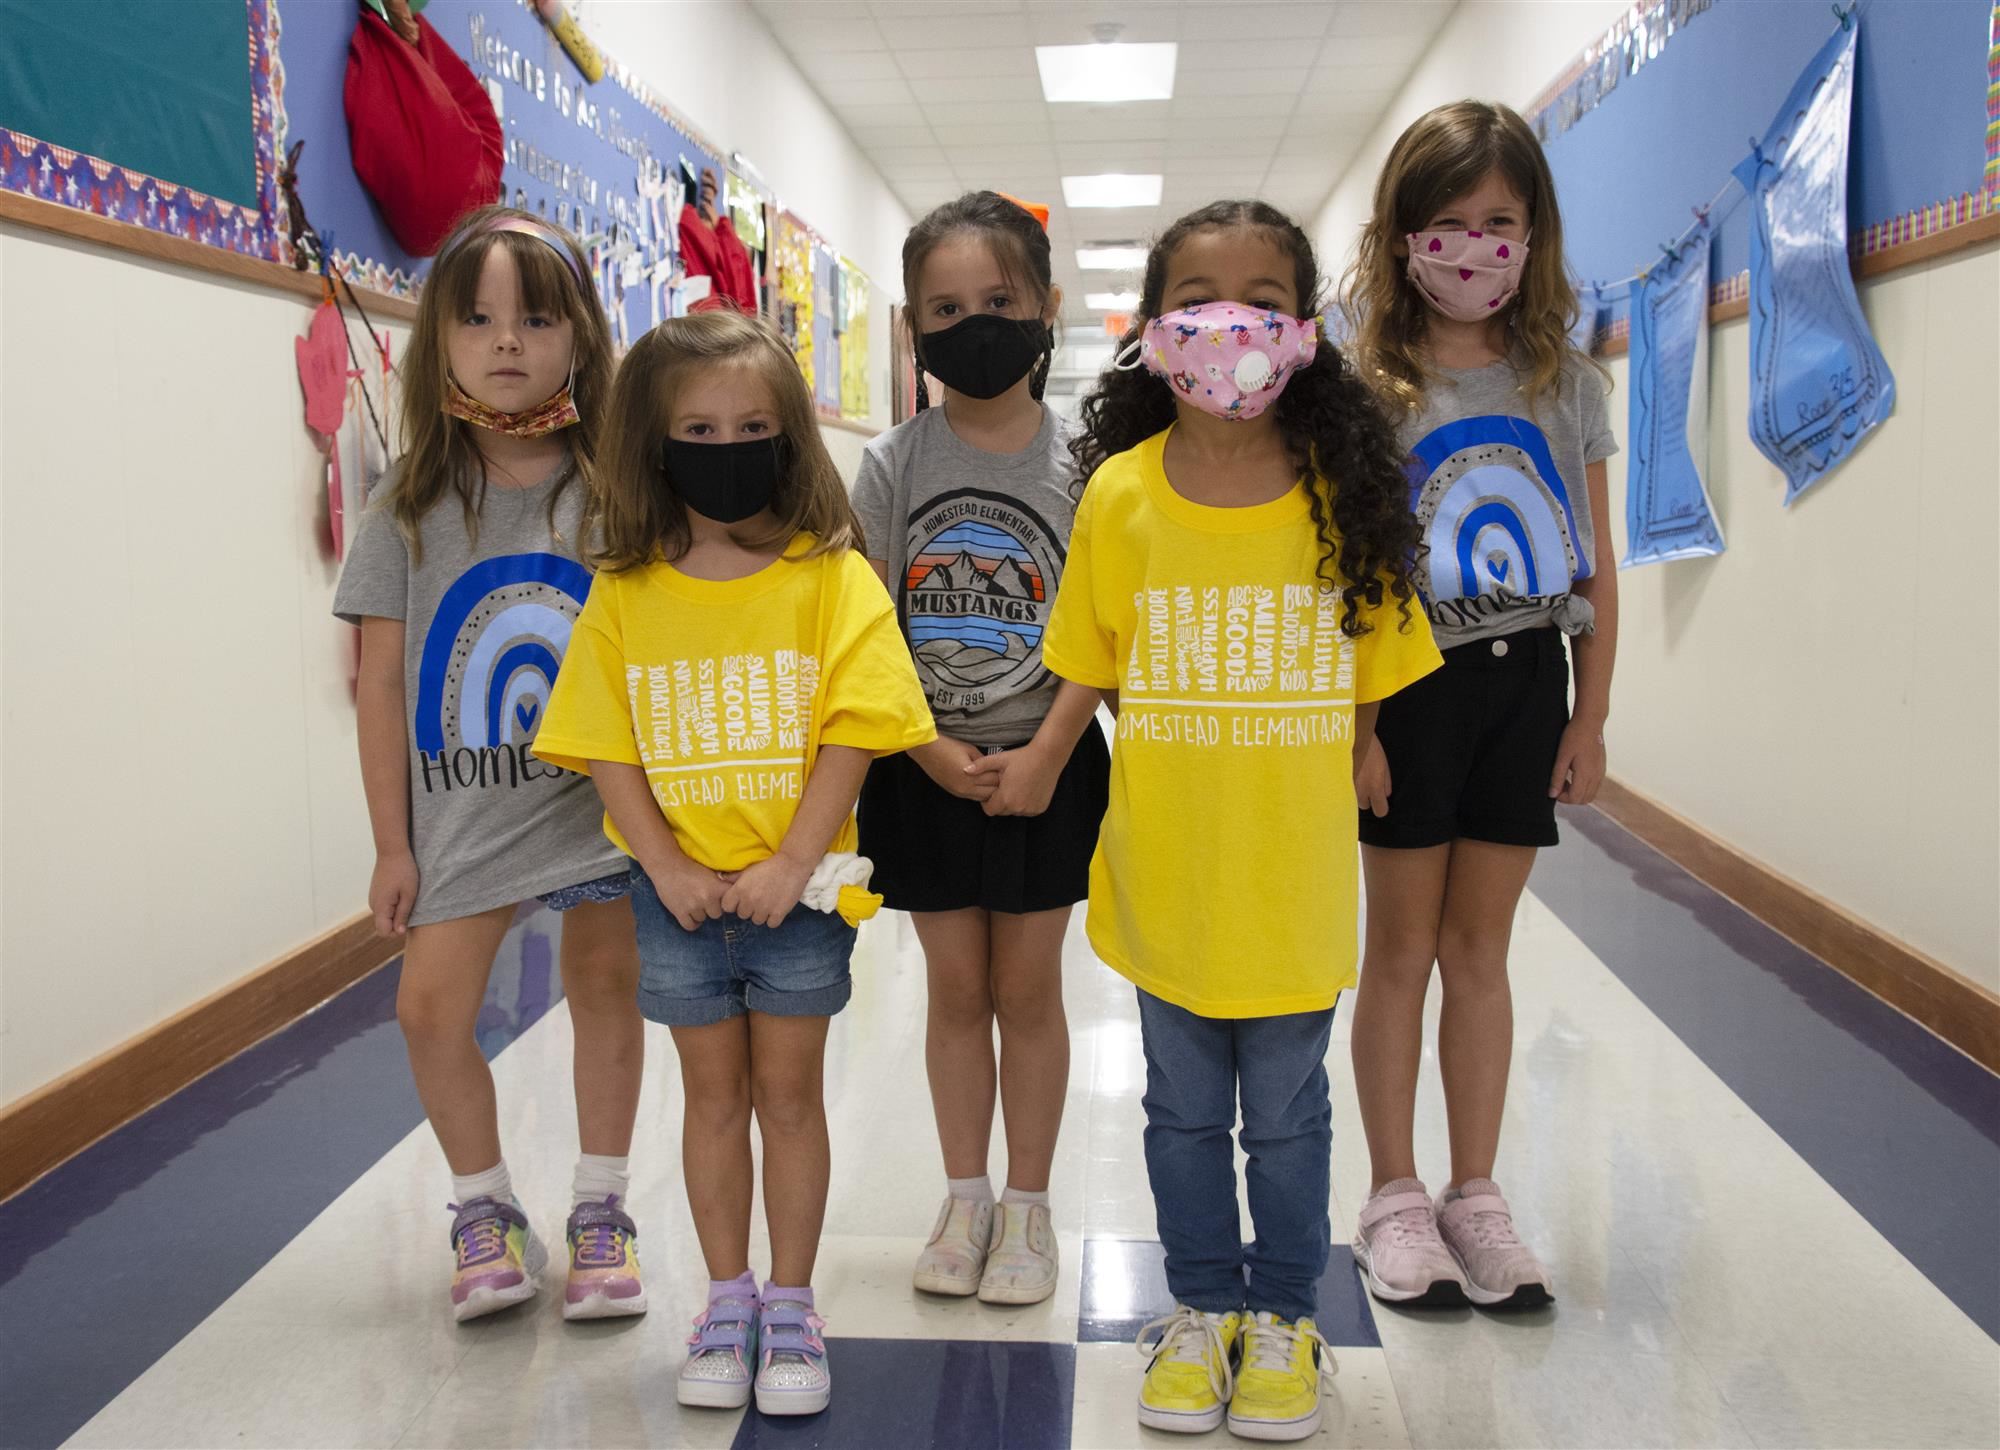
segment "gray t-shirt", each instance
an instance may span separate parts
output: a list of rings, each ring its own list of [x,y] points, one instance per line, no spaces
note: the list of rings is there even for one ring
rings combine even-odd
[[[602,806],[589,780],[537,760],[529,753],[574,623],[588,595],[590,576],[577,551],[585,489],[575,478],[563,490],[550,531],[549,503],[568,466],[529,489],[486,488],[476,543],[469,538],[457,495],[449,492],[421,521],[422,565],[413,568],[406,543],[386,508],[369,508],[345,564],[334,600],[334,614],[354,624],[365,615],[405,620],[405,700],[411,740],[409,778],[413,847],[420,879],[411,925],[455,919],[626,870],[629,863],[601,831]]]
[[[1609,429],[1603,380],[1588,360],[1568,358],[1553,396],[1544,394],[1530,409],[1513,365],[1504,361],[1475,369],[1439,369],[1429,383],[1424,407],[1403,421],[1398,439],[1408,451],[1413,504],[1422,530],[1415,579],[1440,649],[1552,624],[1573,635],[1594,630],[1592,605],[1570,589],[1598,566],[1585,467],[1618,451]]]
[[[1065,562],[1076,502],[1071,491],[1076,475],[1063,423],[1045,406],[1042,425],[1030,445],[1016,454],[991,453],[972,447],[952,432],[942,408],[929,408],[867,444],[852,499],[866,533],[867,557],[888,564],[888,583],[939,731],[982,747],[1017,746],[1034,737],[1060,684],[1042,664],[1041,642]]]

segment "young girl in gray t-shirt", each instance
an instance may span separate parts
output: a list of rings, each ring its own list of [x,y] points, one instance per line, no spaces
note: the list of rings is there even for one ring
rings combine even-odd
[[[397,1007],[418,1091],[454,1178],[452,1312],[464,1321],[533,1297],[547,1256],[518,1202],[501,1152],[493,1080],[474,1033],[496,953],[520,903],[533,897],[564,913],[560,969],[574,1029],[581,1154],[573,1185],[565,1318],[641,1314],[646,1304],[625,1196],[644,1045],[636,995],[638,961],[623,856],[601,832],[599,803],[588,781],[535,760],[529,751],[591,577],[581,558],[595,420],[608,398],[612,368],[607,330],[576,241],[530,214],[494,206],[470,214],[444,243],[423,290],[410,350],[404,361],[403,457],[364,520],[337,589],[334,612],[362,629],[357,718],[363,778],[378,856],[368,898],[379,931],[405,939]]]
[[[1061,947],[1073,905],[1087,896],[1089,866],[1108,793],[1108,749],[1093,719],[1097,694],[1057,681],[1042,663],[1041,643],[1067,554],[1076,476],[1059,419],[1041,400],[1061,293],[1052,284],[1049,240],[1041,222],[1015,200],[987,190],[966,194],[923,217],[904,243],[905,316],[919,365],[919,413],[869,444],[853,494],[869,557],[891,591],[940,735],[931,745],[874,762],[859,801],[860,844],[889,907],[912,913],[925,952],[929,988],[926,1057],[948,1191],[912,1279],[918,1290],[1006,1304],[1039,1303],[1055,1290],[1058,1254],[1048,1200],[1049,1175],[1067,1087],[1068,1035],[1061,990]],[[987,1172],[997,1086],[1006,1113],[1007,1188],[996,1206]],[[948,389],[942,404],[928,407],[925,371]]]

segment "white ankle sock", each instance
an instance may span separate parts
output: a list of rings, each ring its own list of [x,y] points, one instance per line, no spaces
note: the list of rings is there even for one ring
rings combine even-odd
[[[592,1155],[588,1153],[579,1155],[573,1179],[572,1208],[586,1201],[599,1202],[614,1194],[623,1202],[629,1194],[629,1156]]]
[[[988,1174],[974,1178],[947,1179],[948,1195],[953,1198],[988,1203],[993,1202],[993,1194]]]
[[[513,1191],[509,1171],[503,1159],[493,1167],[472,1175],[452,1175],[453,1193],[457,1202],[462,1205],[480,1197],[489,1197],[499,1201],[506,1201],[512,1199]]]
[[[1015,1188],[1010,1185],[1003,1192],[1001,1202],[1007,1204],[1049,1206],[1050,1198],[1048,1190],[1028,1191]]]

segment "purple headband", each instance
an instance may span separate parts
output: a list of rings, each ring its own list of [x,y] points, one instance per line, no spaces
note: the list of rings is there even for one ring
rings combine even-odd
[[[501,213],[463,233],[439,255],[439,261],[474,238],[504,231],[527,236],[542,242],[559,256],[587,296],[592,291],[583,270],[561,234],[547,224],[530,217]]]

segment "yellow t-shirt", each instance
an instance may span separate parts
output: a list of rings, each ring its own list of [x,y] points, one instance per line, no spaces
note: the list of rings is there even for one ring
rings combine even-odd
[[[1394,601],[1362,615],[1374,628],[1352,641],[1340,630],[1341,594],[1318,581],[1320,547],[1304,486],[1267,505],[1224,509],[1193,503],[1173,491],[1162,466],[1165,431],[1102,464],[1083,495],[1044,649],[1048,668],[1066,679],[1120,695],[1109,807],[1091,869],[1088,932],[1098,956],[1145,991],[1205,1017],[1240,1018],[1325,1010],[1355,978],[1357,946],[1357,810],[1352,783],[1353,707],[1389,696],[1442,664],[1420,606],[1404,628]]]
[[[617,574],[597,573],[572,635],[533,750],[544,761],[582,773],[599,759],[641,765],[677,842],[690,859],[717,871],[739,870],[775,855],[785,838],[820,748],[837,744],[889,755],[933,740],[935,728],[890,599],[867,562],[852,550],[801,558],[812,538],[801,533],[784,556],[751,576],[729,581],[698,580],[663,562]],[[854,851],[856,828],[851,815],[828,850]],[[606,816],[604,832],[627,855],[631,850]]]

